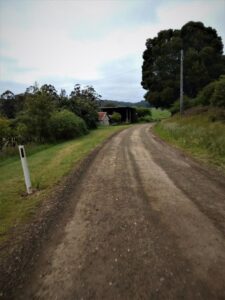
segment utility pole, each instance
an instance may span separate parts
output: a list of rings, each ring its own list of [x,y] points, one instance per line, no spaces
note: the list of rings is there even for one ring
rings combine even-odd
[[[180,113],[182,116],[183,112],[183,50],[181,50],[180,65]]]

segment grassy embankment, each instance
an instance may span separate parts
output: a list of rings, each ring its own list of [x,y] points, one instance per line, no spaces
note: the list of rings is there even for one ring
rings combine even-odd
[[[64,176],[68,174],[75,165],[98,145],[115,132],[127,127],[128,126],[116,126],[114,127],[105,127],[92,131],[86,136],[66,142],[54,145],[41,145],[31,149],[29,154],[29,148],[27,148],[28,161],[31,175],[32,185],[39,191],[28,197],[24,197],[25,188],[19,155],[18,154],[0,161],[0,242],[4,241],[7,237],[7,234],[12,226],[16,226],[28,221],[31,216],[35,213],[37,207],[46,197],[52,189],[55,184]]]
[[[209,110],[200,114],[194,115],[187,115],[181,118],[179,115],[174,116],[157,124],[154,128],[154,132],[158,135],[163,139],[169,142],[178,147],[184,149],[188,153],[197,158],[205,162],[213,164],[220,167],[225,172],[225,120],[215,121],[214,115],[215,117],[219,112],[214,110],[214,111]]]

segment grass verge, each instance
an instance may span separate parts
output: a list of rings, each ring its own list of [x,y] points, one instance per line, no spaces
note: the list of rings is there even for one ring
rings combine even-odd
[[[209,163],[215,165],[219,167],[225,172],[225,123],[221,121],[211,122],[211,112],[209,111],[197,115],[193,115],[185,116],[181,118],[180,116],[175,116],[169,119],[163,121],[155,125],[153,129],[156,134],[166,141],[184,150],[188,153],[204,162]]]
[[[27,152],[28,160],[31,176],[32,186],[39,191],[29,196],[24,197],[25,187],[19,155],[7,158],[0,163],[0,243],[6,240],[11,228],[20,225],[29,220],[36,211],[38,206],[50,192],[55,184],[61,180],[63,176],[67,175],[76,164],[111,135],[128,126],[116,126],[112,127],[103,127],[93,131],[89,134],[80,138],[66,142],[54,145],[37,146],[36,151],[33,146],[30,152],[28,147]]]

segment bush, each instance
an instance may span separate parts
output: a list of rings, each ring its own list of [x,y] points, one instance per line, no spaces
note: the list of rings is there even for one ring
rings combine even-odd
[[[214,92],[210,99],[211,105],[218,107],[225,107],[225,77],[221,77],[220,80],[219,80],[216,82]]]
[[[20,119],[21,117],[21,122],[25,124],[29,129],[29,133],[32,138],[35,142],[44,142],[49,139],[50,135],[49,128],[49,120],[52,114],[55,110],[55,105],[52,97],[44,93],[39,92],[35,94],[28,94],[25,101],[25,110],[21,114]]]
[[[91,129],[97,128],[98,120],[98,110],[100,103],[100,99],[101,97],[95,90],[92,86],[86,86],[83,90],[79,84],[75,84],[74,89],[71,93],[69,99],[69,101],[67,101],[66,108],[70,110],[85,121],[88,128]]]
[[[191,99],[185,95],[184,94],[183,101],[183,108],[184,110],[189,108],[195,105],[195,100],[193,99]],[[176,100],[173,104],[170,109],[171,114],[174,114],[180,111],[180,99]]]
[[[68,102],[66,108],[71,111],[78,116],[84,120],[88,128],[88,129],[92,129],[97,128],[98,119],[97,106],[96,102],[85,98],[73,97]]]
[[[163,119],[168,118],[171,116],[171,112],[169,110],[165,109],[155,108],[151,108],[151,116],[153,121],[159,121]]]
[[[63,110],[61,111],[57,111],[52,113],[49,123],[50,134],[52,139],[57,140],[66,140],[72,138],[73,138],[86,134],[88,131],[85,122],[81,118],[77,116],[73,113],[67,110]]]
[[[137,107],[135,108],[137,113],[137,117],[140,118],[146,116],[151,116],[151,110],[148,108],[141,107]]]
[[[34,119],[35,119],[31,113],[31,115],[26,111],[21,111],[17,116],[12,122],[12,125],[14,129],[14,134],[16,139],[18,143],[26,143],[34,141],[35,142],[37,141],[36,128],[35,129],[36,122],[34,125]],[[46,121],[46,131],[48,131],[48,124]]]
[[[153,121],[152,117],[150,116],[152,115],[146,115],[144,116],[139,118],[138,121],[141,122],[148,122],[148,123]]]
[[[15,137],[18,144],[24,144],[30,141],[32,141],[32,139],[30,135],[29,130],[27,125],[23,123],[18,123],[16,124],[15,133]]]
[[[117,112],[113,112],[113,113],[110,118],[113,123],[120,123],[121,121],[121,114]]]
[[[204,87],[199,93],[197,97],[197,101],[199,105],[200,104],[206,106],[210,104],[210,100],[214,92],[216,84],[216,82],[211,82],[211,83]]]
[[[11,134],[10,121],[8,119],[1,117],[0,118],[0,149],[1,151],[3,147],[6,142],[8,142],[11,136]]]
[[[221,76],[218,81],[214,81],[210,83],[201,90],[197,97],[197,102],[202,105],[210,105],[216,107],[225,107],[225,76]]]

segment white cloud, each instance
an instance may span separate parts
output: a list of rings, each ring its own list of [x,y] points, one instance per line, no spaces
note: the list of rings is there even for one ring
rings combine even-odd
[[[13,7],[13,2],[0,1],[0,7],[2,11],[0,15],[0,28],[1,40],[5,46],[0,48],[1,55],[16,59],[18,67],[27,68],[26,72],[13,71],[12,65],[8,68],[7,64],[1,64],[1,80],[15,81],[21,83],[32,84],[35,80],[42,82],[43,78],[62,78],[65,84],[66,78],[91,81],[104,79],[104,74],[101,67],[109,62],[132,56],[133,60],[130,69],[137,68],[141,70],[142,58],[142,53],[145,47],[145,42],[147,38],[156,36],[158,31],[167,28],[179,28],[188,21],[193,20],[203,21],[208,26],[216,26],[216,19],[225,6],[225,1],[205,1],[201,0],[191,1],[172,1],[160,3],[156,10],[157,16],[154,22],[148,21],[140,25],[121,27],[117,27],[117,17],[120,13],[126,19],[126,9],[128,15],[130,6],[134,9],[137,5],[142,5],[142,1],[58,1],[34,1],[20,2],[24,5],[17,1]],[[156,2],[148,2],[152,5]]]
[[[220,11],[224,9],[225,3],[223,0],[211,1],[197,0],[193,1],[169,1],[158,8],[158,14],[161,25],[165,28],[173,28],[177,27],[178,28],[185,24],[186,22],[191,20],[194,21],[202,21],[200,20],[208,21],[212,20]]]
[[[36,69],[36,71],[27,73],[12,73],[6,68],[0,72],[5,80],[15,80],[22,82],[52,76],[75,77],[81,79],[87,78],[88,79],[98,78],[98,66],[103,63],[108,59],[118,57],[118,53],[120,48],[116,45],[115,40],[106,38],[106,41],[97,39],[72,39],[74,32],[78,31],[82,31],[84,27],[97,25],[104,22],[109,15],[113,15],[116,11],[124,6],[121,2],[115,1],[88,1],[84,2],[70,1],[42,1],[37,2],[26,2],[29,8],[25,20],[21,20],[17,12],[12,10],[6,9],[1,22],[1,40],[8,46],[1,50],[1,55],[16,58],[19,66]]]

